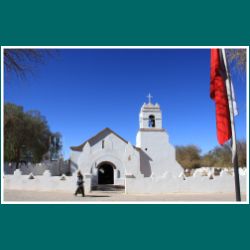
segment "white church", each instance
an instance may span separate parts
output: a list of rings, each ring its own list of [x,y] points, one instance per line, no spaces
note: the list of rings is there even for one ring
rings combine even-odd
[[[136,137],[136,146],[135,146],[107,127],[80,145],[71,147],[70,161],[72,165],[83,173],[85,177],[89,179],[90,191],[93,186],[105,184],[110,184],[126,186],[129,180],[138,184],[142,183],[143,179],[156,178],[161,178],[169,174],[177,178],[183,170],[181,166],[177,163],[175,156],[175,148],[169,142],[169,137],[166,131],[162,126],[162,113],[159,104],[154,104],[150,101],[152,97],[149,93],[149,99],[148,104],[144,103],[140,110],[139,119],[139,130]]]
[[[211,193],[220,192],[229,193],[234,192],[234,176],[225,170],[221,171],[220,176],[215,176],[212,168],[205,174],[200,169],[196,170],[191,177],[186,177],[181,166],[176,162],[175,153],[175,148],[170,144],[168,135],[162,127],[162,114],[159,105],[151,103],[151,97],[149,94],[149,101],[141,107],[139,118],[139,130],[137,134],[135,146],[110,129],[106,128],[80,145],[71,147],[70,159],[71,165],[71,169],[80,170],[84,176],[84,186],[87,194],[96,188],[115,188],[120,187],[124,188],[125,194],[151,194],[174,193]],[[51,176],[50,170],[46,169],[42,175],[36,175],[32,172],[28,175],[19,169],[16,169],[13,175],[4,175],[4,186],[6,189],[39,191],[62,191],[71,193],[75,189],[77,174],[76,170],[72,176]],[[246,173],[241,173],[240,177],[241,191],[246,192],[247,177]]]

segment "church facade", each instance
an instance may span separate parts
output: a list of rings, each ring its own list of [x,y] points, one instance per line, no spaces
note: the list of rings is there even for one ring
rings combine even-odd
[[[177,162],[175,156],[175,148],[169,142],[169,138],[167,132],[162,126],[162,113],[159,105],[151,103],[150,97],[149,102],[143,104],[140,111],[139,118],[139,130],[137,134],[135,146],[107,127],[80,145],[71,147],[70,159],[72,167],[81,171],[88,180],[89,190],[91,190],[93,186],[107,184],[121,185],[126,187],[127,180],[133,178],[133,181],[140,181],[144,179],[165,176],[169,173],[176,177],[182,172],[182,168]]]

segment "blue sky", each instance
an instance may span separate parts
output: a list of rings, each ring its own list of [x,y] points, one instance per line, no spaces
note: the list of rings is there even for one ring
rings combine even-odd
[[[200,147],[203,154],[218,145],[216,137],[215,110],[214,102],[209,98],[209,91],[210,49],[69,49],[60,51],[54,57],[48,58],[45,64],[37,65],[33,74],[28,76],[24,79],[17,79],[14,75],[5,84],[5,102],[11,102],[23,106],[25,110],[38,110],[47,118],[50,128],[53,132],[59,131],[63,137],[63,152],[66,159],[69,155],[69,147],[78,145],[97,133],[105,127],[109,127],[134,145],[135,139],[139,126],[139,112],[143,103],[147,101],[146,97],[150,91],[153,97],[153,101],[160,104],[163,114],[163,126],[167,131],[170,137],[170,142],[175,145],[183,145],[194,144]],[[246,139],[246,79],[242,76],[232,73],[239,113],[236,119],[236,131],[238,139]]]

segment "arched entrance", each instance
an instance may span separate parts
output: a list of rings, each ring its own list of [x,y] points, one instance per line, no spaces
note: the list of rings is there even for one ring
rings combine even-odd
[[[97,167],[98,169],[98,184],[114,184],[114,167],[111,163],[105,162],[103,163],[102,163]]]

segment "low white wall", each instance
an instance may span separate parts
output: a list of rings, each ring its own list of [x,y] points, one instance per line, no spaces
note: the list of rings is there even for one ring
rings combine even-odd
[[[43,173],[47,170],[49,170],[52,176],[59,176],[63,174],[69,174],[70,172],[74,172],[70,168],[69,162],[59,161],[56,161],[52,162],[46,162],[34,164],[29,163],[27,164],[19,164],[19,169],[23,175],[30,175],[28,174],[32,173],[35,175],[43,175]],[[16,169],[15,165],[17,165],[14,163],[5,163],[4,166],[4,174],[7,175],[13,175]]]
[[[214,177],[211,180],[209,176],[203,176],[181,177],[175,177],[170,174],[166,174],[165,176],[161,177],[135,178],[131,175],[127,175],[125,189],[126,194],[139,194],[174,193],[213,193],[218,192],[227,193],[235,191],[234,180],[234,176],[224,173],[220,176]],[[245,193],[246,191],[246,176],[240,176],[241,191]]]
[[[43,175],[39,176],[27,175],[22,175],[20,170],[16,170],[14,175],[4,175],[4,188],[7,189],[21,190],[38,191],[60,191],[69,192],[73,194],[78,186],[76,185],[77,179],[77,172],[72,176],[64,176],[66,175],[58,176],[51,176],[51,174],[47,169]],[[87,193],[91,191],[91,176],[86,175],[84,178],[84,184],[85,192]]]
[[[225,193],[234,192],[234,176],[222,171],[221,176],[216,176],[211,179],[211,176],[205,176],[197,175],[190,177],[186,177],[183,175],[179,177],[175,177],[170,174],[166,174],[162,177],[150,177],[146,178],[140,177],[135,178],[133,175],[127,173],[125,181],[125,190],[126,194],[149,194],[172,193],[214,193],[218,192]],[[46,170],[42,176],[22,175],[20,170],[16,170],[14,175],[4,175],[4,188],[7,189],[23,190],[38,191],[61,191],[73,193],[76,189],[77,175],[76,171],[72,176],[51,176],[50,171]],[[91,182],[92,176],[91,174],[84,174],[84,185],[86,193],[90,192],[92,184]],[[241,192],[246,193],[246,186],[247,176],[240,176]]]

